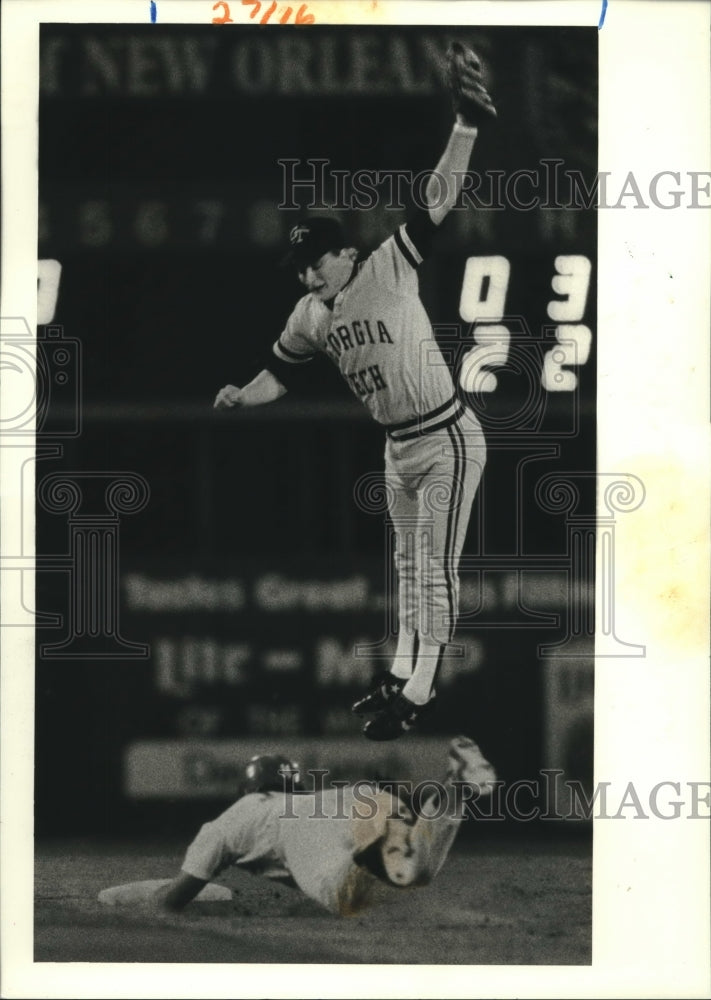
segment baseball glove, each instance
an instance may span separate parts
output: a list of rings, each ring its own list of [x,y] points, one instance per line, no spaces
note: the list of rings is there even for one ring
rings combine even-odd
[[[454,40],[447,51],[446,74],[446,83],[452,98],[454,111],[466,125],[477,127],[485,122],[496,118],[497,112],[484,85],[481,61],[474,51],[462,43]]]

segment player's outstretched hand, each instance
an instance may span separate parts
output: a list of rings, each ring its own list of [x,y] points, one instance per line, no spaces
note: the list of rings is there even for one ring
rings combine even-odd
[[[451,95],[454,111],[466,125],[478,126],[497,117],[497,113],[492,101],[484,85],[481,61],[474,51],[460,42],[456,41],[451,43],[447,54],[446,83]]]
[[[214,404],[214,408],[219,409],[226,409],[241,405],[242,390],[234,385],[226,385],[217,394]]]

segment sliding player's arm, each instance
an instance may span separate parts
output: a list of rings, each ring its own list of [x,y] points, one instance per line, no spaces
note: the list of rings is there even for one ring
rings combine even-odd
[[[208,880],[196,877],[185,872],[181,872],[172,882],[157,891],[154,901],[157,906],[170,911],[180,911],[197,896],[200,891],[208,884]]]

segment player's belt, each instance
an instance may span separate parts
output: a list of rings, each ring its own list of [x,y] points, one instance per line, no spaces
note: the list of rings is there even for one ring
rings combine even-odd
[[[418,415],[408,420],[398,424],[386,425],[386,431],[393,440],[402,441],[425,435],[445,428],[456,422],[464,414],[465,407],[463,403],[454,396],[448,402],[425,414]]]

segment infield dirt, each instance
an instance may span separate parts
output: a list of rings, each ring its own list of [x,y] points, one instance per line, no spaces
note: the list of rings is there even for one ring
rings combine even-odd
[[[295,890],[232,869],[217,880],[233,889],[233,902],[191,905],[178,916],[109,909],[96,901],[100,888],[141,879],[169,877],[178,872],[183,847],[52,841],[37,844],[35,870],[35,962],[329,963],[486,965],[590,964],[591,958],[592,877],[589,839],[579,837],[564,841],[473,845],[466,843],[454,851],[440,875],[430,886],[411,890],[384,890],[381,904],[355,918],[335,918]]]

